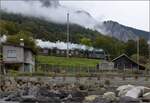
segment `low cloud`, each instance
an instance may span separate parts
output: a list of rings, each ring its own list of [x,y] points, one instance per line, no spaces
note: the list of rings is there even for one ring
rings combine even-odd
[[[9,0],[7,1],[2,0],[1,3],[1,9],[6,10],[4,11],[15,13],[19,13],[23,15],[32,16],[36,17],[43,18],[46,20],[58,23],[66,23],[66,18],[68,11],[70,14],[70,22],[73,23],[86,27],[86,28],[95,29],[95,25],[100,25],[100,22],[96,21],[88,12],[81,10],[73,10],[75,9],[65,7],[60,5],[58,0],[23,0],[25,1],[19,0],[13,1]],[[99,29],[98,31],[100,31]]]

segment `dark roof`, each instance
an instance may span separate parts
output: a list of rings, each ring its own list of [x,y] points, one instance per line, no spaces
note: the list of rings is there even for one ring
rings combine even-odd
[[[35,54],[37,53],[30,48],[26,46],[22,46],[17,44],[3,43],[2,45],[9,46],[18,47],[23,48],[29,50],[34,54]]]
[[[126,54],[123,53],[123,54],[113,59],[112,62],[113,62],[120,58],[124,56],[130,60],[132,62],[140,66],[144,67],[146,66],[144,66],[140,64],[139,64],[133,60],[129,58]]]

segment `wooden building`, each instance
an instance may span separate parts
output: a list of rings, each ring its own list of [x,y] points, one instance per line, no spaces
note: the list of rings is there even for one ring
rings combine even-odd
[[[139,66],[139,70],[145,70],[145,67],[144,66],[139,64],[131,59],[125,54],[123,54],[118,57],[112,60],[113,63],[114,61],[114,68],[121,69],[138,69]]]

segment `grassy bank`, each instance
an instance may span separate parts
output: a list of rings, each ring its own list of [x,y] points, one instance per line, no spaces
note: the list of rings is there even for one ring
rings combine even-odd
[[[73,57],[69,58],[63,57],[49,56],[37,56],[37,59],[39,63],[43,63],[48,64],[57,65],[72,66],[90,66],[95,67],[96,65],[97,64],[101,61],[97,59],[93,59],[81,58],[77,58]]]

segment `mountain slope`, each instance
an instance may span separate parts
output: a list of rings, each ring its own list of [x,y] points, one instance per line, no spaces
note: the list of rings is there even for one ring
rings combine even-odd
[[[129,27],[123,25],[113,21],[107,21],[103,22],[102,28],[107,34],[108,35],[116,38],[122,41],[128,41],[129,39],[136,40],[137,37],[140,37],[146,39],[144,40],[148,40],[149,38],[150,32],[148,32],[144,31]]]

